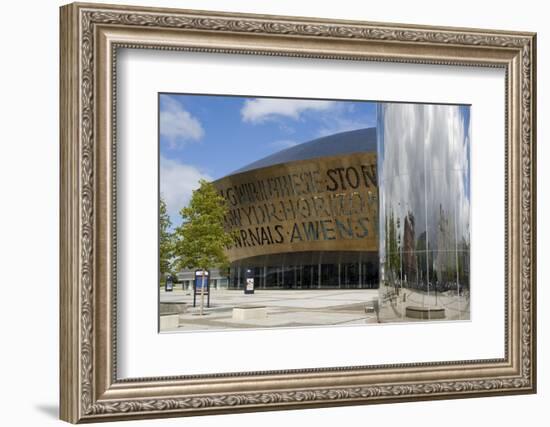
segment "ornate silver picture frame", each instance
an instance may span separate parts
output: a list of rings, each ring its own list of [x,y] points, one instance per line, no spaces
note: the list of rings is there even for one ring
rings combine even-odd
[[[60,120],[61,151],[60,248],[60,418],[71,423],[289,409],[529,393],[536,393],[536,34],[530,33],[346,21],[76,3],[61,7]],[[118,353],[124,341],[118,326],[117,261],[121,251],[117,244],[117,166],[120,160],[117,148],[117,89],[121,76],[117,75],[117,61],[122,50],[146,50],[271,57],[310,58],[322,61],[344,61],[502,69],[504,76],[504,140],[494,147],[504,152],[504,211],[496,213],[504,218],[503,251],[493,254],[504,259],[504,283],[498,283],[504,296],[502,357],[464,360],[433,360],[421,362],[316,366],[232,372],[220,371],[169,376],[121,378]]]

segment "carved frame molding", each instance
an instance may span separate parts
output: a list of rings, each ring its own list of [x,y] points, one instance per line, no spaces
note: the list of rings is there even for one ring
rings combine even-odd
[[[358,404],[536,392],[536,263],[535,34],[467,29],[429,27],[302,18],[84,4],[73,4],[61,7],[61,219],[60,342],[61,419],[72,422],[172,416],[352,404]],[[506,338],[504,359],[395,365],[350,367],[161,378],[117,380],[116,373],[116,140],[116,53],[118,48],[183,50],[235,54],[268,55],[506,68],[506,89],[506,245]],[[284,385],[290,378],[300,386],[294,387]]]

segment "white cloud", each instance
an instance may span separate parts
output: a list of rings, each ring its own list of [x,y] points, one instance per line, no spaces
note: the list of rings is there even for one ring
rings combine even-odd
[[[161,135],[167,138],[171,148],[176,148],[189,141],[199,141],[204,135],[204,131],[200,121],[183,108],[181,104],[172,98],[166,96],[162,98],[162,103],[160,117],[160,131]]]
[[[167,206],[167,210],[172,222],[173,226],[179,225],[181,220],[179,210],[189,202],[192,192],[198,187],[200,178],[210,181],[213,180],[209,175],[193,166],[180,163],[174,160],[161,156],[160,161],[160,193]]]
[[[333,107],[335,103],[331,101],[282,99],[265,98],[246,100],[241,111],[241,115],[244,122],[261,123],[267,120],[273,119],[277,116],[289,117],[293,119],[298,120],[303,112],[308,110],[315,111],[325,111]]]

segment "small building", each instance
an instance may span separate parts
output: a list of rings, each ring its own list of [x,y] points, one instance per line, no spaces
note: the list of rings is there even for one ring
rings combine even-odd
[[[229,275],[227,269],[223,270],[218,269],[210,269],[209,271],[211,279],[210,286],[213,289],[227,289],[229,284]],[[177,273],[176,275],[178,283],[181,284],[182,290],[191,290],[193,286],[193,282],[195,275],[195,270],[190,270],[186,269]]]

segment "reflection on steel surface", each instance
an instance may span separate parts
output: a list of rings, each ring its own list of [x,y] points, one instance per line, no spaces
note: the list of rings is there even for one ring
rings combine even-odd
[[[452,291],[461,294],[469,290],[470,220],[470,206],[469,121],[466,117],[468,107],[443,105],[397,104],[384,103],[378,105],[378,159],[380,206],[380,293],[385,294],[404,288],[418,289],[426,294],[426,304],[438,304],[437,293]]]

